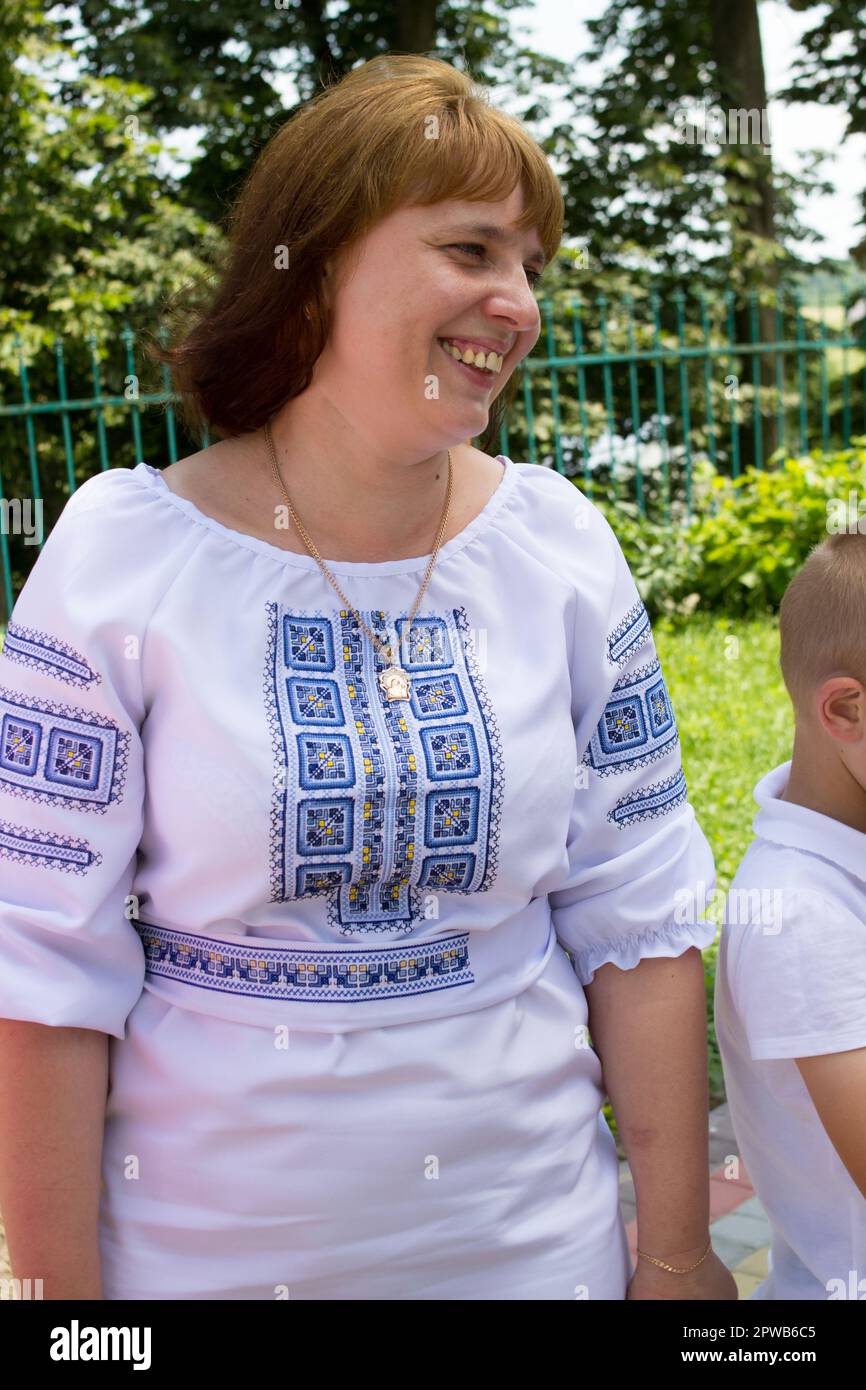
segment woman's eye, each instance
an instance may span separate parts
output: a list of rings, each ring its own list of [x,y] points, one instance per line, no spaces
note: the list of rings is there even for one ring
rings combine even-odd
[[[478,258],[483,258],[485,253],[485,248],[482,244],[468,243],[463,243],[459,244],[452,244],[451,249],[457,249],[469,255],[472,255]],[[541,273],[527,266],[526,270],[530,285],[534,289],[542,277]]]
[[[479,255],[483,257],[485,250],[484,246],[479,244],[472,244],[464,243],[462,244],[454,244],[452,249],[458,249],[472,255]]]

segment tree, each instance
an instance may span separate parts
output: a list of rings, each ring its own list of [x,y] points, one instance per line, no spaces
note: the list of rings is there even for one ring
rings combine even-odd
[[[386,51],[429,52],[467,67],[484,84],[506,79],[516,92],[530,97],[530,110],[537,115],[546,109],[538,89],[565,74],[565,63],[522,46],[510,34],[507,17],[523,0],[491,0],[486,5],[437,3],[433,0],[361,0],[337,10],[324,0],[281,0],[272,7],[235,0],[150,0],[146,10],[131,9],[125,0],[80,0],[79,8],[84,37],[79,39],[79,59],[92,75],[155,86],[140,115],[148,128],[162,135],[179,128],[203,127],[203,149],[179,184],[182,200],[210,220],[220,223],[238,183],[274,130],[291,114],[271,79],[276,75],[292,79],[303,102],[358,63]]]
[[[602,16],[587,23],[592,42],[575,68],[580,77],[586,65],[602,69],[591,89],[575,84],[571,94],[576,120],[559,128],[550,148],[563,160],[570,231],[585,218],[588,263],[593,267],[593,278],[615,291],[623,284],[623,268],[644,287],[652,282],[666,300],[684,278],[695,275],[707,289],[734,290],[740,299],[753,289],[765,298],[781,267],[790,273],[803,264],[797,247],[818,238],[799,221],[794,195],[830,186],[817,178],[818,158],[800,179],[774,170],[766,120],[766,94],[756,0],[610,0]],[[749,309],[741,304],[736,321],[738,340],[750,340]],[[766,306],[761,310],[760,327],[773,336]]]
[[[790,8],[798,12],[820,9],[814,25],[801,38],[801,51],[794,66],[791,83],[779,96],[783,101],[832,105],[846,111],[847,123],[844,138],[856,134],[866,134],[866,4],[861,0],[835,0],[828,6],[821,0],[788,0]],[[852,252],[862,267],[866,268],[866,237]],[[860,194],[864,214],[860,225],[866,224],[866,186]]]
[[[60,395],[56,346],[61,345],[69,397],[91,394],[95,360],[105,391],[118,396],[133,388],[120,332],[125,321],[135,328],[154,322],[165,299],[191,278],[206,274],[221,241],[219,232],[172,196],[170,183],[156,171],[163,144],[143,132],[138,114],[152,90],[137,84],[83,76],[77,83],[62,75],[72,56],[37,0],[19,0],[6,28],[15,60],[0,65],[0,161],[0,390],[7,406],[22,402],[21,358],[27,368],[31,398],[49,402]],[[65,450],[56,414],[31,417],[48,530],[66,496]],[[16,417],[1,416],[0,435],[4,496],[33,496],[24,423]],[[97,438],[91,413],[75,416],[75,467],[79,482],[98,466]],[[12,564],[20,576],[32,564],[33,548],[12,545]],[[105,410],[104,423],[128,423],[129,408],[116,406]],[[112,457],[112,463],[128,462],[124,440],[124,457]],[[86,337],[94,334],[93,357]]]

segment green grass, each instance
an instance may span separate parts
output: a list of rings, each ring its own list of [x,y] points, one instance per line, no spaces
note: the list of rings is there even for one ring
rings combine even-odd
[[[710,615],[693,615],[686,624],[658,618],[653,626],[655,642],[677,720],[689,799],[716,858],[717,888],[726,892],[752,836],[752,824],[757,808],[752,795],[755,784],[764,773],[790,757],[793,737],[793,716],[778,665],[778,623],[775,617],[747,621]],[[711,1103],[724,1099],[723,1077],[713,1023],[713,992],[718,942],[704,951]],[[717,902],[707,915],[717,922],[721,916]]]
[[[758,809],[752,791],[762,775],[791,756],[794,729],[793,714],[779,667],[778,618],[744,620],[708,615],[693,615],[685,626],[658,619],[653,627],[656,645],[679,729],[688,796],[715,856],[718,889],[726,892],[752,836],[752,824]],[[711,1102],[724,1099],[723,1077],[713,1023],[713,992],[718,942],[704,951],[707,998]],[[717,901],[706,914],[713,920],[721,921]]]

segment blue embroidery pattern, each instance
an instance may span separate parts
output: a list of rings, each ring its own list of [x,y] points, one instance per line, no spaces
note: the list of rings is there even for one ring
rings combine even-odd
[[[611,696],[593,734],[582,761],[602,776],[646,765],[665,756],[679,740],[678,730],[659,662],[657,658],[648,664],[620,678],[612,688]]]
[[[42,670],[68,683],[85,688],[101,683],[101,675],[93,670],[83,656],[61,640],[47,633],[9,621],[1,653],[10,659],[30,667]]]
[[[130,737],[113,720],[88,710],[24,695],[0,686],[0,784],[8,793],[32,800],[67,804],[79,810],[104,814],[110,804],[121,802],[128,764]]]
[[[33,863],[41,866],[57,868],[64,872],[83,874],[94,864],[102,863],[102,855],[91,849],[86,840],[69,837],[0,820],[0,856],[21,862]]]
[[[297,948],[273,945],[261,938],[248,947],[216,938],[189,934],[140,921],[134,922],[144,946],[147,973],[226,993],[305,1002],[351,1002],[419,994],[475,982],[469,966],[469,933],[456,933],[429,943],[377,948],[331,948],[312,945]]]
[[[681,767],[675,774],[664,780],[647,787],[641,788],[621,798],[607,815],[607,819],[620,827],[647,819],[665,815],[686,798],[687,790],[685,777]]]
[[[611,663],[622,667],[632,655],[651,638],[651,624],[643,600],[638,600],[627,612],[621,621],[607,637],[608,658]]]
[[[412,676],[410,701],[389,703],[377,680],[386,663],[348,610],[303,615],[280,603],[267,603],[268,640],[263,692],[272,741],[275,777],[270,819],[271,902],[326,895],[329,922],[343,934],[408,931],[423,917],[424,890],[469,893],[488,890],[496,875],[502,794],[502,752],[496,721],[476,660],[464,609],[412,620],[407,650],[406,619],[375,610],[363,614],[371,629],[387,644],[396,637],[403,666]]]

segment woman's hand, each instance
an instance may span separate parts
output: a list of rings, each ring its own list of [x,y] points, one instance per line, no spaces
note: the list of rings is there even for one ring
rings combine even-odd
[[[739,1297],[736,1283],[731,1273],[712,1249],[701,1264],[687,1274],[679,1274],[664,1270],[646,1260],[638,1258],[635,1272],[628,1286],[626,1300],[700,1300],[735,1301]]]

